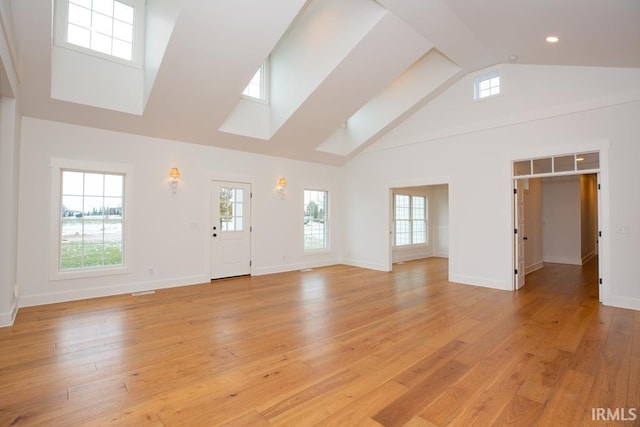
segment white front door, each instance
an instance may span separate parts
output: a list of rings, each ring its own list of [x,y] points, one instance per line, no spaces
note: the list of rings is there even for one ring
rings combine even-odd
[[[213,181],[211,188],[212,211],[211,232],[211,278],[216,279],[251,274],[251,189],[250,184],[218,181]]]
[[[519,289],[524,286],[525,282],[525,232],[524,209],[524,181],[520,179],[516,179],[514,182],[514,222],[515,226],[514,235],[514,252],[515,260],[514,264],[516,267],[515,272],[515,289]]]

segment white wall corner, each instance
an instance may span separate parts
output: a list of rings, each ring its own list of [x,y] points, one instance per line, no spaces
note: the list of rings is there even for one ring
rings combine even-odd
[[[15,321],[18,311],[18,305],[17,300],[14,300],[14,302],[9,312],[7,313],[0,313],[0,328],[4,327],[8,327],[13,325]]]

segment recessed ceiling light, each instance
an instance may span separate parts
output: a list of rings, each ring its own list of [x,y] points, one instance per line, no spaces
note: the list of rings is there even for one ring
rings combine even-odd
[[[556,36],[550,35],[546,37],[546,41],[549,43],[557,43],[559,40],[560,39]]]

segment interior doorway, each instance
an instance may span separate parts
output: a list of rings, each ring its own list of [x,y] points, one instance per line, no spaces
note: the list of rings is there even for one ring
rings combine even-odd
[[[449,188],[448,184],[428,185],[390,188],[390,216],[391,220],[389,245],[390,249],[390,271],[393,270],[393,266],[408,261],[432,257],[449,258]]]
[[[599,246],[602,235],[601,226],[602,192],[599,167],[599,152],[558,156],[561,160],[558,167],[568,169],[573,165],[572,170],[554,170],[555,158],[545,158],[550,169],[535,170],[535,163],[538,159],[529,160],[530,170],[518,169],[518,162],[521,166],[528,161],[514,162],[514,175],[519,175],[524,177],[514,177],[514,200],[513,221],[514,225],[513,252],[514,279],[512,287],[516,290],[522,288],[526,283],[526,274],[544,267],[545,263],[583,265],[595,257],[600,270],[603,263],[601,259],[602,253]],[[585,158],[589,159],[587,164],[582,164]],[[599,274],[600,285],[603,274]],[[602,292],[598,293],[602,302]]]

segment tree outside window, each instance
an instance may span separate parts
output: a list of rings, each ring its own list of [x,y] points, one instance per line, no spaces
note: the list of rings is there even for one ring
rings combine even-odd
[[[328,192],[324,191],[310,190],[304,190],[304,250],[309,251],[322,249],[326,249],[328,246],[327,230],[328,231],[327,211],[328,201]]]

